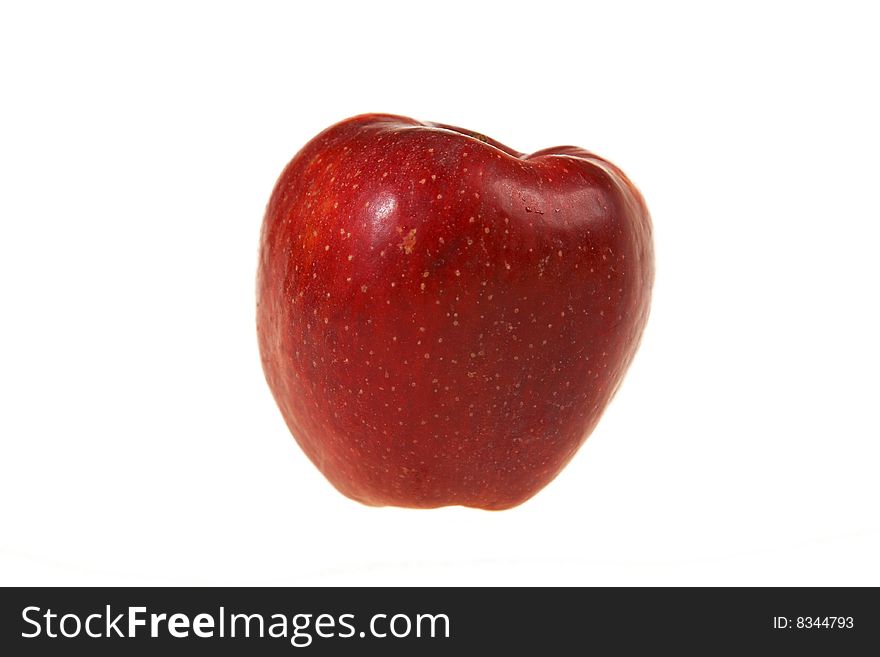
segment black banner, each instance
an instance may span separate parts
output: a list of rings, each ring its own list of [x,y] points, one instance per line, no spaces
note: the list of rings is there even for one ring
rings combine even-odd
[[[426,655],[470,654],[480,649],[495,654],[586,654],[600,648],[626,654],[647,648],[674,654],[713,654],[718,648],[789,654],[855,654],[878,644],[880,637],[880,606],[876,589],[812,588],[723,589],[697,588],[523,588],[493,589],[432,588],[189,588],[9,588],[0,590],[0,655],[66,654],[73,650],[92,655],[146,654],[181,655],[203,654]]]

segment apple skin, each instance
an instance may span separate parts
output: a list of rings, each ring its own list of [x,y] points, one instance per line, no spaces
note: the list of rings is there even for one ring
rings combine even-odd
[[[340,492],[365,504],[426,508],[457,505],[497,510],[516,506],[534,495],[559,473],[593,430],[634,356],[648,316],[654,269],[651,221],[643,198],[619,168],[584,150],[566,146],[523,155],[474,132],[391,115],[357,115],[326,129],[306,145],[285,168],[272,193],[262,226],[257,287],[257,329],[262,362],[268,384],[287,424],[304,452]]]

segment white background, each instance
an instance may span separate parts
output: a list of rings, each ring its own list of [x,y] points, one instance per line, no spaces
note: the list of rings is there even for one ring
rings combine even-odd
[[[878,427],[878,135],[877,34],[869,3],[644,3],[454,3],[440,3],[76,3],[7,3],[0,14],[0,584],[880,584],[880,431]],[[371,110],[466,126],[527,152],[566,142],[589,148],[619,164],[644,192],[656,230],[657,276],[653,310],[643,344],[625,383],[592,437],[560,477],[526,505],[499,514],[458,508],[424,511],[366,508],[335,493],[291,439],[262,377],[254,328],[254,280],[259,227],[268,195],[283,166],[310,137],[337,120]]]

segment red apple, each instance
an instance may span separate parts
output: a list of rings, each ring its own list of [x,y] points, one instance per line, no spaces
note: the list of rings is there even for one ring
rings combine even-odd
[[[530,498],[558,474],[592,431],[634,357],[648,314],[654,272],[651,222],[642,196],[618,167],[582,149],[565,146],[524,155],[472,131],[390,115],[363,115],[335,124],[310,141],[285,168],[272,193],[262,226],[258,279],[257,329],[266,378],[287,425],[306,454],[340,492],[365,504],[428,508],[454,504],[487,509],[507,509]]]

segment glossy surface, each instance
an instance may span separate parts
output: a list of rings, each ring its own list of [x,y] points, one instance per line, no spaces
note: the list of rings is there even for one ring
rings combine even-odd
[[[258,280],[258,336],[266,378],[289,428],[309,458],[342,493],[367,504],[430,507],[454,504],[501,510],[525,501],[555,477],[591,432],[632,360],[647,318],[653,274],[651,223],[642,197],[617,167],[581,149],[563,147],[523,156],[480,135],[388,115],[364,115],[334,125],[307,144],[285,168],[271,196],[262,230]]]

